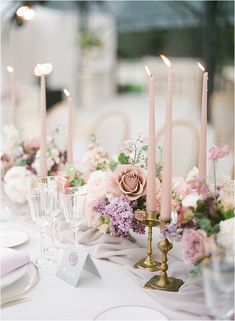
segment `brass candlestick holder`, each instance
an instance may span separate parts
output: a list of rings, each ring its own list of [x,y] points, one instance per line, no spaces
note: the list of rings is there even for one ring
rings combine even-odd
[[[160,275],[157,275],[151,278],[144,286],[145,288],[159,290],[175,292],[178,292],[180,287],[185,283],[180,279],[175,278],[171,277],[168,277],[167,272],[166,272],[168,268],[167,261],[167,254],[173,247],[172,243],[170,243],[168,239],[164,239],[158,243],[158,247],[162,253],[162,260],[160,270],[161,270]],[[161,228],[162,230],[165,226],[167,222],[161,222]]]
[[[146,215],[146,220],[144,221],[143,222],[144,225],[148,227],[148,234],[147,253],[147,257],[134,265],[135,268],[139,268],[146,269],[152,272],[157,271],[159,270],[161,265],[160,263],[153,260],[152,253],[152,228],[159,225],[159,219],[158,221],[156,212],[147,212]]]

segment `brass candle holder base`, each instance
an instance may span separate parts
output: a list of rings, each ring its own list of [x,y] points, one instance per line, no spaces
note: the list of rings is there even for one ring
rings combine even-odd
[[[135,268],[139,268],[146,269],[152,272],[158,271],[159,270],[161,265],[160,263],[153,260],[152,255],[152,228],[159,225],[159,221],[157,220],[157,216],[155,212],[147,212],[146,219],[143,223],[144,225],[148,227],[148,238],[147,253],[147,257],[134,265]]]
[[[180,279],[173,278],[171,277],[167,277],[167,282],[162,282],[161,277],[162,276],[153,276],[144,286],[144,288],[151,289],[166,291],[177,292],[179,291],[179,288],[185,283]]]
[[[171,277],[168,277],[166,272],[168,268],[167,261],[167,252],[171,250],[173,246],[169,241],[168,239],[164,239],[158,243],[158,246],[162,253],[162,260],[160,270],[161,270],[160,275],[155,276],[150,279],[144,286],[145,288],[157,290],[176,292],[178,292],[180,287],[185,283],[180,279],[175,278]]]

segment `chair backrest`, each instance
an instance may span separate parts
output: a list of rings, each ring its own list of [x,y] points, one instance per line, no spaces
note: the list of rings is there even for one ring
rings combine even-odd
[[[198,127],[193,122],[186,120],[174,120],[172,127],[172,174],[175,176],[181,176],[185,177],[189,171],[194,167],[192,166],[198,166],[199,137]],[[164,143],[164,128],[162,128],[157,134],[156,140],[158,145],[163,147]],[[159,151],[157,151],[157,159],[159,159]]]
[[[55,133],[55,130],[59,128],[61,125],[64,129],[65,135],[55,135],[56,144],[57,144],[59,148],[63,149],[66,148],[66,144],[67,134],[66,136],[67,128],[67,115],[68,109],[65,103],[61,102],[56,104],[51,108],[50,109],[47,114],[47,132],[50,133]]]
[[[127,116],[118,110],[114,110],[101,115],[96,119],[90,129],[90,135],[95,133],[97,139],[107,152],[111,155],[115,154],[119,152],[122,145],[125,140],[128,139],[129,133],[129,122]]]
[[[234,126],[234,101],[232,95],[227,94],[223,93],[216,93],[212,95],[211,106],[211,110],[212,122],[214,126],[215,136],[215,144],[219,146],[226,144],[228,144],[231,149],[233,149]]]

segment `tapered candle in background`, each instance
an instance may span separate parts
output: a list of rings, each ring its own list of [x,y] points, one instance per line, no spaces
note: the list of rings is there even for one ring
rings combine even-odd
[[[10,108],[10,123],[16,126],[16,90],[15,75],[14,68],[10,66],[7,66],[7,71],[9,72],[10,82],[10,101],[11,99]]]
[[[147,187],[146,206],[146,210],[150,212],[156,212],[156,174],[155,143],[156,145],[155,136],[155,81],[148,67],[145,65],[145,69],[149,77],[149,101],[148,124],[148,147],[147,182]]]
[[[160,56],[169,69],[168,74],[167,97],[167,103],[165,121],[164,136],[163,159],[162,189],[161,210],[160,217],[162,221],[169,221],[171,218],[171,210],[172,188],[172,106],[173,84],[173,69],[171,63],[168,58],[163,55]]]
[[[40,168],[39,173],[40,177],[47,176],[47,143],[46,122],[46,80],[45,76],[49,74],[52,70],[52,65],[48,63],[44,64],[37,64],[34,70],[34,72],[36,76],[40,76],[40,127],[41,125],[40,132]]]
[[[208,72],[205,72],[205,68],[199,63],[198,62],[198,66],[203,72],[203,79],[202,94],[201,115],[200,136],[199,157],[199,178],[203,180],[206,180],[206,171],[207,151],[207,94],[208,76]]]
[[[66,89],[64,89],[64,92],[67,98],[68,106],[68,110],[67,131],[67,162],[70,164],[74,163],[73,162],[73,122],[72,107],[72,103],[71,96],[70,92]]]

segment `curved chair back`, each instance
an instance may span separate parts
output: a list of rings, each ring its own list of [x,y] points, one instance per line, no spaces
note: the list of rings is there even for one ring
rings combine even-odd
[[[121,147],[124,141],[128,139],[129,133],[129,122],[127,116],[118,110],[114,110],[101,115],[97,118],[93,124],[90,129],[90,134],[96,134],[97,139],[107,152],[111,155],[119,153]]]
[[[193,122],[186,120],[174,120],[172,128],[172,176],[181,176],[185,177],[189,171],[194,167],[192,166],[198,166],[199,139],[199,134],[197,126]],[[158,145],[163,147],[164,143],[164,128],[162,128],[157,134],[156,140]],[[159,152],[157,149],[157,159],[159,159]]]

